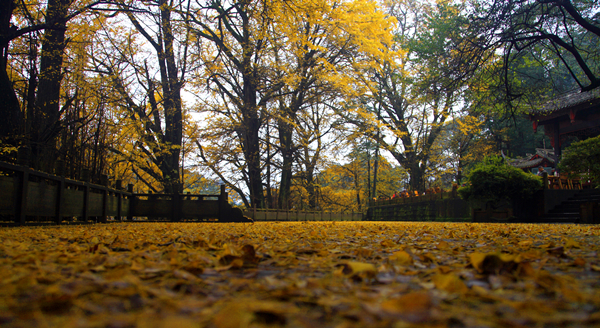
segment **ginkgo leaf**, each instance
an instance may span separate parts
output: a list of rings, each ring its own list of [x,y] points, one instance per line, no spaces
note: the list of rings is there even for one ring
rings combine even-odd
[[[517,268],[517,264],[521,262],[521,257],[517,255],[501,253],[493,253],[485,254],[476,252],[469,255],[471,265],[480,273],[487,274],[497,274],[503,272],[511,272]]]
[[[477,224],[400,222],[257,222],[251,225],[199,223],[124,223],[46,228],[20,227],[0,229],[0,325],[17,326],[159,326],[169,322],[201,327],[264,326],[358,326],[381,327],[412,325],[419,326],[518,326],[526,325],[593,327],[598,302],[599,246],[600,229],[594,225]],[[450,235],[455,237],[448,247],[439,247],[439,242]],[[98,250],[90,252],[90,241],[96,235],[99,241]],[[566,247],[565,235],[577,241],[580,247]],[[394,246],[382,247],[381,240],[394,240]],[[193,240],[210,240],[213,247],[199,242],[194,246]],[[127,247],[130,251],[114,251],[114,247]],[[102,246],[109,250],[105,255],[99,251]],[[47,238],[36,238],[41,230]],[[525,239],[533,241],[519,245]]]
[[[237,303],[231,303],[221,310],[214,316],[213,321],[217,328],[244,328],[249,326],[254,317],[253,313],[247,309],[246,304]]]
[[[377,269],[373,264],[369,263],[359,262],[354,261],[351,261],[338,264],[335,266],[341,268],[341,274],[352,277],[356,279],[363,279],[365,278],[370,279],[375,277],[377,273]]]
[[[402,250],[403,251],[398,251],[393,253],[389,258],[396,263],[400,265],[407,266],[413,264],[413,260],[412,256],[408,253],[406,251]]]
[[[427,322],[431,315],[434,308],[434,301],[428,292],[412,292],[403,295],[398,298],[391,299],[381,302],[381,309],[385,312],[391,314],[397,314],[402,319],[409,322]]]
[[[450,273],[448,274],[438,274],[432,277],[432,280],[436,288],[450,293],[454,293],[463,295],[470,291],[463,281],[457,276],[454,274]]]
[[[565,248],[581,248],[580,243],[575,240],[571,238],[568,238],[565,243]]]

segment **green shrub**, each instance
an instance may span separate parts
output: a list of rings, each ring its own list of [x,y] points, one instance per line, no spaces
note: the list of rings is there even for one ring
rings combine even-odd
[[[573,172],[589,174],[590,179],[596,187],[600,187],[600,136],[591,138],[581,141],[575,142],[565,149],[559,164],[559,170],[566,173]]]
[[[487,157],[472,170],[467,177],[467,181],[465,186],[459,188],[458,191],[460,197],[468,201],[498,202],[505,201],[509,201],[520,198],[526,199],[542,188],[542,178],[506,164],[502,158],[497,156],[491,157]]]

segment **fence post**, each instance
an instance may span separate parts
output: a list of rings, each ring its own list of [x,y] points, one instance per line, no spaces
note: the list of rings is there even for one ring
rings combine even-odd
[[[65,178],[61,174],[59,182],[57,186],[56,206],[55,217],[55,222],[58,226],[61,222],[63,217],[63,200],[65,192]]]
[[[127,191],[131,194],[129,203],[129,207],[127,215],[127,219],[128,221],[132,221],[133,219],[133,210],[135,207],[135,195],[133,194],[134,186],[133,184],[128,184]]]
[[[117,198],[117,211],[115,219],[121,222],[123,221],[122,218],[122,202],[123,196],[122,191],[123,190],[119,189],[118,190],[115,194],[115,195]]]
[[[104,174],[102,174],[100,178],[100,182],[103,187],[102,190],[102,205],[101,216],[100,220],[102,223],[106,223],[107,219],[108,195],[109,195],[108,188],[108,175]]]
[[[117,211],[115,219],[122,222],[122,200],[123,196],[122,192],[123,186],[123,182],[120,178],[115,181],[115,189],[118,191],[114,194],[117,199]]]
[[[29,170],[27,167],[23,167],[21,173],[21,178],[19,184],[18,191],[19,189],[16,211],[14,220],[17,225],[25,225],[26,214],[28,199],[29,175]]]

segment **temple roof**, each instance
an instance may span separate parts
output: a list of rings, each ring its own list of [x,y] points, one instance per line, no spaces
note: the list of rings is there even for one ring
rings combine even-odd
[[[549,163],[553,164],[555,163],[554,156],[554,151],[550,149],[536,148],[536,154],[527,154],[527,156],[523,158],[511,159],[506,159],[509,165],[519,168],[523,169],[524,168],[531,168],[539,166],[546,159]]]
[[[571,107],[579,105],[592,100],[600,98],[600,87],[590,91],[582,92],[578,89],[567,92],[555,98],[544,103],[541,107],[533,109],[529,112],[532,114],[549,114],[562,109]]]

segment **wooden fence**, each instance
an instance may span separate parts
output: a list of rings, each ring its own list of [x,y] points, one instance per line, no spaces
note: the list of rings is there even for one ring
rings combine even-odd
[[[0,224],[5,225],[84,223],[116,221],[138,221],[145,220],[178,221],[199,221],[240,222],[244,221],[241,210],[233,207],[228,203],[228,196],[223,185],[219,195],[166,194],[135,194],[130,186],[127,191],[121,188],[109,188],[107,178],[104,185],[75,180],[32,170],[27,167],[0,162]]]
[[[374,221],[432,221],[440,219],[458,219],[463,220],[470,217],[471,213],[467,202],[458,197],[456,190],[453,191],[430,194],[414,197],[409,197],[403,198],[399,197],[388,200],[371,201],[365,220]]]
[[[392,199],[378,200],[373,200],[369,202],[369,207],[383,206],[390,205],[404,204],[417,203],[425,201],[439,200],[450,199],[454,199],[458,198],[458,193],[456,189],[447,192],[443,192],[427,194],[418,196],[404,197],[396,197]]]
[[[414,197],[372,202],[365,217],[363,213],[265,210],[248,210],[243,213],[240,209],[230,206],[224,185],[219,195],[165,194],[144,194],[134,193],[131,185],[126,191],[115,181],[115,188],[109,188],[107,178],[102,179],[104,184],[96,184],[68,179],[64,177],[36,171],[24,166],[0,162],[0,225],[72,224],[102,222],[141,221],[163,221],[172,222],[187,221],[248,222],[244,215],[256,221],[327,221],[394,220],[429,220],[437,218],[461,218],[469,216],[465,202],[458,198],[455,191]]]
[[[314,211],[299,211],[275,209],[248,209],[244,211],[244,215],[252,219],[256,222],[263,221],[363,221],[363,213],[359,212],[336,212]]]

